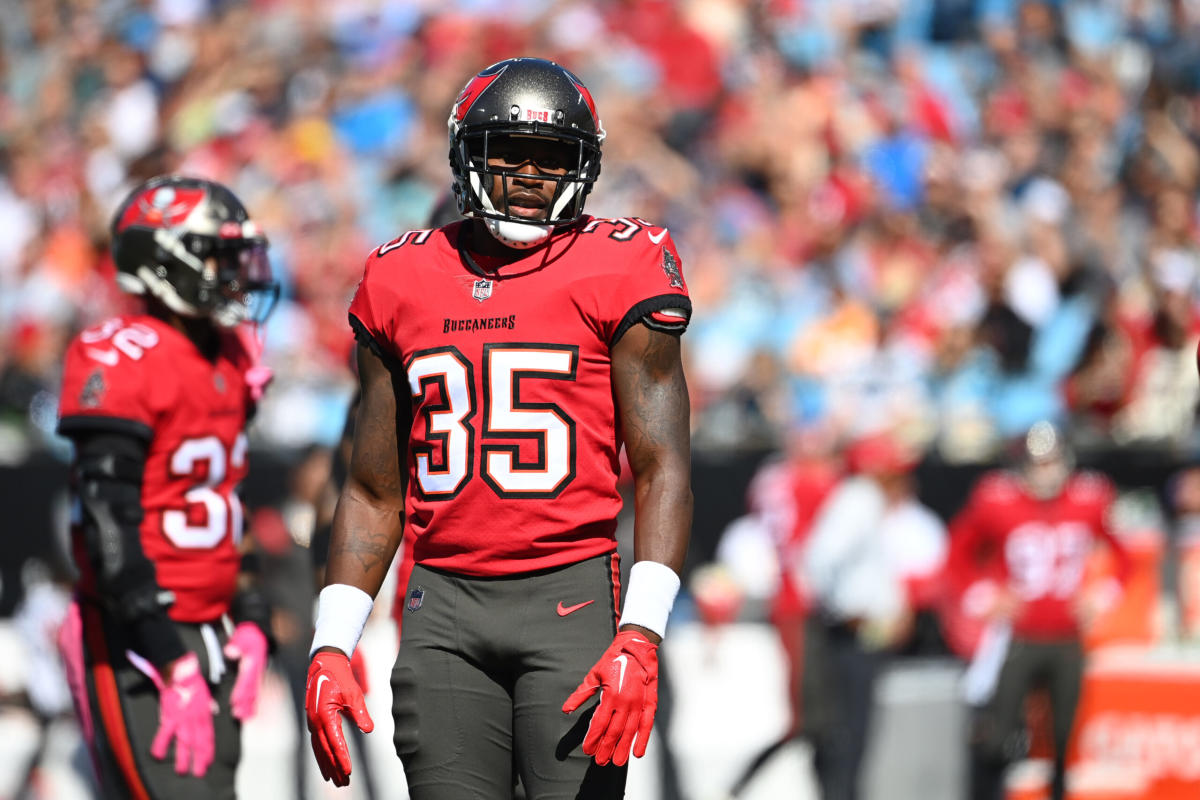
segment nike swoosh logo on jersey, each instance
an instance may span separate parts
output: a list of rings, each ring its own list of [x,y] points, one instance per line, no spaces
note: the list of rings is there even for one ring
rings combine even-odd
[[[557,607],[557,613],[560,617],[564,617],[582,608],[595,602],[594,600],[590,600],[570,606],[564,606],[561,600],[559,601]]]
[[[87,347],[85,351],[89,357],[106,365],[111,366],[115,366],[118,362],[119,356],[114,350],[99,350]]]
[[[615,660],[620,666],[618,677],[617,692],[621,690],[627,666],[628,656],[623,654],[616,657]]]
[[[659,245],[667,234],[667,230],[668,229],[664,228],[656,235],[648,232],[648,236],[651,241],[654,245]]]

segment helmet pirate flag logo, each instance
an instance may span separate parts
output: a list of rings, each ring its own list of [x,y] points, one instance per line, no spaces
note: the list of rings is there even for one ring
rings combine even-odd
[[[139,225],[158,227],[174,228],[182,225],[205,198],[205,192],[203,188],[189,186],[158,186],[145,191],[125,208],[116,225],[116,232],[121,232],[132,226]]]
[[[457,98],[452,110],[452,117],[461,123],[474,103],[479,97],[508,67],[507,62],[498,62],[485,69],[472,78],[464,88]]]

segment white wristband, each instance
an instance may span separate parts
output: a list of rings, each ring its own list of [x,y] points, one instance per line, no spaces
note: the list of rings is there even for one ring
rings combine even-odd
[[[320,591],[314,637],[309,653],[310,660],[316,650],[322,647],[336,647],[348,656],[352,655],[361,636],[366,622],[372,610],[374,600],[364,591],[348,584],[331,584]]]
[[[680,586],[680,578],[671,568],[662,563],[651,561],[639,561],[631,567],[628,589],[623,604],[620,620],[621,625],[634,624],[647,628],[662,637],[665,632],[667,621]]]

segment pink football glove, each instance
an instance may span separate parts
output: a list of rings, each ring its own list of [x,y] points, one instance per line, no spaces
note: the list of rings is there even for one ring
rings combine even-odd
[[[230,700],[232,714],[237,720],[245,721],[255,714],[258,694],[267,663],[268,641],[262,630],[253,622],[241,622],[235,628],[223,650],[225,657],[238,661],[238,672]]]
[[[213,724],[213,715],[216,709],[207,682],[202,674],[198,657],[190,652],[176,661],[170,680],[165,683],[156,671],[150,675],[160,692],[159,726],[150,748],[151,755],[160,761],[166,757],[171,740],[175,740],[175,771],[182,776],[191,772],[196,777],[204,776],[215,755],[215,740]]]
[[[257,402],[263,395],[267,386],[273,378],[273,370],[262,362],[264,347],[258,324],[244,323],[235,327],[235,334],[249,361],[249,365],[243,375],[252,399]]]
[[[73,598],[68,608],[58,633],[57,640],[58,650],[64,666],[66,681],[70,691],[79,720],[82,734],[86,745],[91,748],[94,742],[94,730],[88,698],[86,677],[88,668],[84,652],[82,617],[78,599]]]
[[[305,704],[308,728],[311,734],[312,748],[323,777],[340,787],[348,785],[352,766],[342,728],[340,714],[347,714],[364,734],[373,731],[373,723],[367,711],[363,693],[353,674],[349,659],[341,652],[324,651],[316,654],[312,660],[308,674]]]
[[[614,640],[580,685],[568,698],[561,709],[570,714],[599,689],[601,695],[582,745],[583,753],[594,757],[597,764],[604,765],[610,762],[622,767],[628,760],[632,746],[635,757],[644,756],[656,713],[658,673],[657,646],[635,631],[618,632]]]

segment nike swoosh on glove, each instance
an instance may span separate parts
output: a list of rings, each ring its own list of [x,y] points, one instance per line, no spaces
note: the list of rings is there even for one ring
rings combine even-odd
[[[150,675],[160,693],[159,726],[151,744],[150,753],[155,758],[161,760],[166,757],[171,741],[175,741],[175,771],[181,775],[190,774],[202,778],[214,759],[215,745],[213,718],[216,708],[207,682],[201,672],[199,660],[195,653],[188,653],[175,663],[170,680],[165,682],[157,671]]]
[[[266,636],[256,623],[242,622],[237,625],[228,640],[223,650],[225,657],[238,661],[238,672],[230,700],[232,714],[237,720],[245,721],[254,715],[263,675],[266,669],[269,646]]]
[[[364,734],[373,731],[373,723],[366,709],[364,695],[353,674],[349,659],[341,652],[326,651],[315,654],[308,672],[305,708],[313,751],[324,779],[333,782],[336,787],[348,786],[352,765],[342,728],[340,714],[347,714]]]
[[[561,710],[570,714],[597,691],[601,692],[600,700],[595,709],[582,745],[583,753],[594,757],[597,764],[604,765],[610,762],[618,766],[627,764],[632,746],[634,756],[640,758],[645,754],[657,707],[658,669],[657,646],[635,631],[618,632],[611,644],[577,689],[568,697]]]

